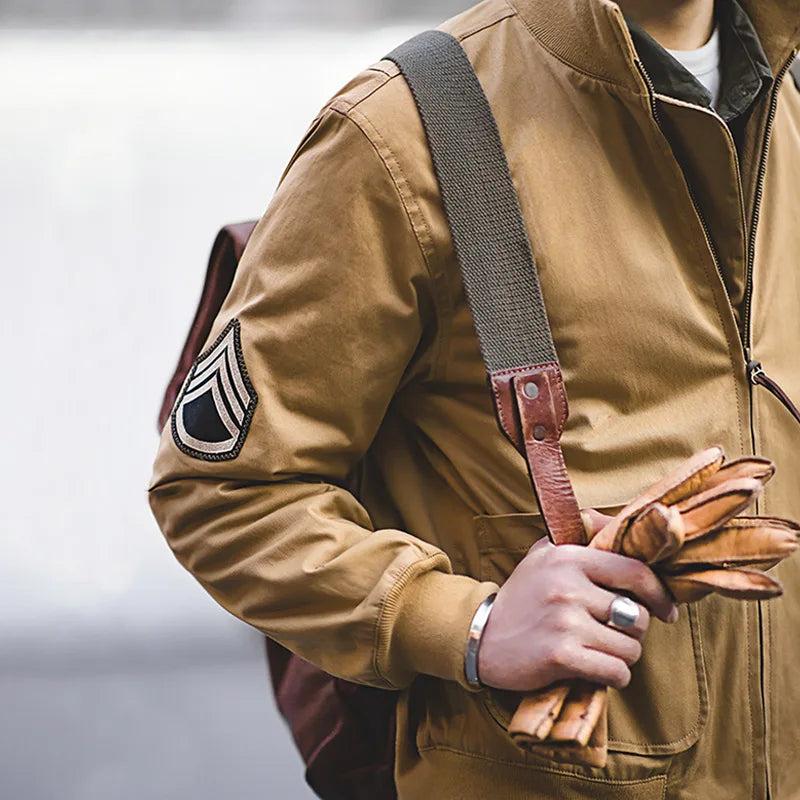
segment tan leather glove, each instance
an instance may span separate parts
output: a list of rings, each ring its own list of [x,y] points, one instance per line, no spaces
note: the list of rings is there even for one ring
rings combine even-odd
[[[737,516],[753,501],[774,473],[774,464],[763,458],[741,458],[726,464],[723,448],[713,447],[697,453],[623,509],[590,539],[589,546],[635,558],[651,565],[678,602],[693,602],[713,592],[736,599],[764,599],[780,595],[783,588],[774,578],[762,573],[796,551],[800,537],[800,527],[791,521],[775,518]],[[554,759],[593,766],[604,766],[607,758],[607,689],[580,681],[557,683],[525,698],[510,723],[509,734],[520,747]]]

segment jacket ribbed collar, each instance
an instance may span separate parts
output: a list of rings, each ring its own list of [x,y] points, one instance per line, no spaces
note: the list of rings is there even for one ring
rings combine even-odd
[[[639,92],[643,91],[642,79],[636,65],[637,54],[619,5],[611,0],[508,0],[539,43],[559,59],[577,71]],[[800,0],[740,0],[740,4],[751,20],[773,72],[777,72],[800,43]]]

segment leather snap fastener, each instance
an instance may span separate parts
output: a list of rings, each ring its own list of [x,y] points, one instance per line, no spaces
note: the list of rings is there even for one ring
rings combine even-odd
[[[534,381],[530,381],[525,384],[523,388],[523,392],[528,399],[534,399],[538,397],[539,393],[539,387]]]
[[[546,427],[540,424],[534,427],[533,435],[535,440],[540,441],[544,440],[546,436]]]

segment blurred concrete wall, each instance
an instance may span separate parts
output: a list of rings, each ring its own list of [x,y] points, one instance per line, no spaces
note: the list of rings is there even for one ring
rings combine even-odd
[[[0,0],[0,25],[20,26],[143,27],[273,27],[282,25],[325,26],[335,25],[363,27],[387,20],[430,19],[446,19],[471,4],[460,0],[306,0],[236,0],[221,3],[216,0]]]

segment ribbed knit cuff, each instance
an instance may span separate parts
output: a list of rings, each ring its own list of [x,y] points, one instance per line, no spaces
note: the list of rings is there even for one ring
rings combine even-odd
[[[431,567],[431,558],[413,565],[418,568],[396,583],[386,602],[380,624],[383,634],[379,639],[376,656],[378,672],[395,687],[405,687],[420,673],[455,681],[470,691],[474,691],[465,680],[464,659],[470,624],[477,609],[487,597],[498,590],[498,585],[488,582],[480,582],[468,577],[450,574]]]

